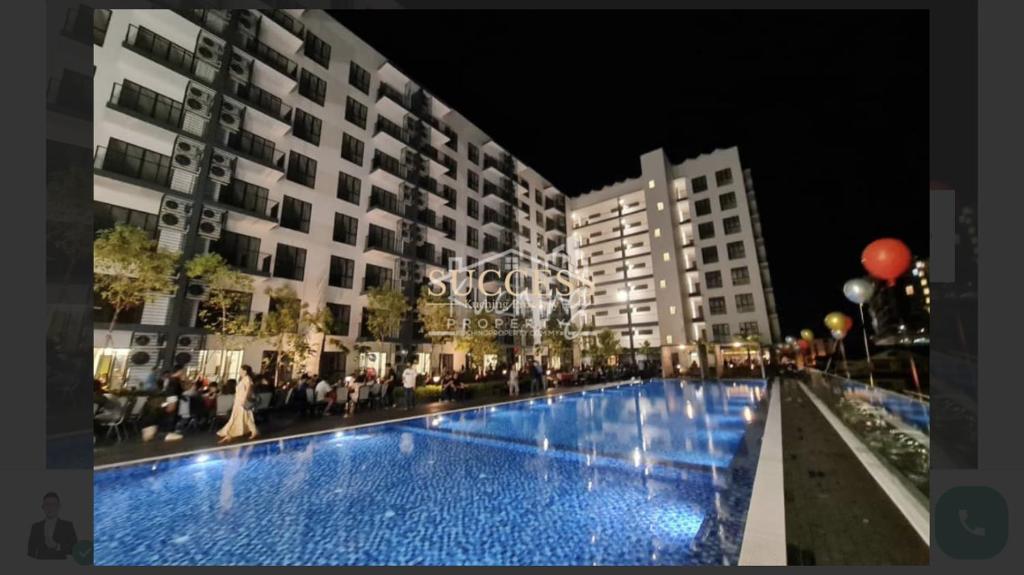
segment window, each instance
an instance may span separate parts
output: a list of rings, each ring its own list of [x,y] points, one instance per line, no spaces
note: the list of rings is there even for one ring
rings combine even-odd
[[[144,230],[151,239],[156,238],[158,226],[158,214],[152,214],[101,202],[94,202],[94,209],[93,226],[95,231],[99,231],[113,228],[120,224],[127,224]]]
[[[666,280],[662,279],[660,280],[659,281],[659,287],[663,289],[667,287],[667,284]]]
[[[330,260],[329,281],[329,285],[333,287],[344,288],[353,288],[354,266],[354,261],[347,258],[332,255]]]
[[[534,192],[534,201],[539,205],[543,205],[543,197],[541,192],[540,189],[535,189]]]
[[[467,215],[472,218],[477,219],[479,218],[479,207],[478,203],[475,199],[471,198],[467,198]]]
[[[293,131],[294,136],[315,145],[319,145],[321,136],[322,121],[318,118],[307,113],[300,109],[296,108],[294,116]]]
[[[391,269],[378,266],[371,264],[366,264],[364,272],[364,291],[378,287],[386,288],[391,287],[393,277],[393,273]]]
[[[731,277],[732,285],[736,286],[741,285],[746,285],[750,283],[750,279],[749,272],[747,267],[731,268]]]
[[[367,106],[350,97],[346,97],[346,104],[345,119],[351,123],[361,128],[365,129],[366,127],[368,112]]]
[[[726,210],[736,208],[737,204],[736,200],[736,196],[734,192],[729,192],[719,196],[719,200],[720,210]]]
[[[273,276],[300,281],[304,280],[304,274],[306,255],[306,250],[301,248],[290,246],[285,244],[279,243],[277,247]]]
[[[712,332],[714,339],[720,341],[726,339],[730,336],[730,328],[729,324],[712,324]]]
[[[661,236],[661,232],[660,228],[655,228],[654,231],[654,236],[655,238],[659,238]]]
[[[471,170],[467,170],[467,186],[470,190],[479,191],[479,179],[477,174]]]
[[[721,271],[709,271],[705,273],[705,286],[708,288],[721,288],[723,285],[722,275]]]
[[[350,62],[349,77],[349,84],[355,87],[364,93],[369,95],[370,85],[370,74],[360,66],[354,62]]]
[[[755,308],[753,294],[737,294],[735,297],[737,312],[753,312]]]
[[[480,164],[479,163],[479,150],[476,146],[471,143],[467,143],[467,154],[469,161],[476,165]]]
[[[675,305],[669,307],[669,311],[670,315],[675,315],[677,309]]]
[[[356,165],[362,166],[364,153],[364,142],[352,136],[347,133],[343,133],[341,157],[351,162]]]
[[[703,199],[698,201],[694,204],[696,215],[701,216],[707,215],[711,213],[711,204],[709,199]]]
[[[656,207],[657,207],[657,211],[663,211],[664,209],[664,203],[662,202],[657,202]]]
[[[331,53],[331,46],[307,30],[305,34],[304,49],[304,54],[312,60],[327,69],[329,65]]]
[[[320,105],[324,105],[327,85],[325,81],[310,72],[306,69],[302,69],[300,74],[299,89],[299,94]]]
[[[340,243],[351,245],[357,245],[358,219],[341,213],[336,213],[333,234],[333,240]]]
[[[723,225],[726,236],[727,235],[738,233],[741,231],[741,227],[740,220],[739,216],[731,216],[723,220]]]
[[[701,249],[702,262],[706,264],[714,263],[720,260],[717,251],[717,246],[709,246]]]
[[[328,303],[326,305],[332,316],[332,323],[328,330],[330,335],[341,336],[348,336],[350,331],[351,309],[351,305]]]
[[[100,46],[104,44],[111,16],[111,9],[93,9],[93,43]],[[81,11],[88,13],[88,10],[80,8]]]
[[[474,248],[479,248],[479,243],[478,230],[474,228],[467,226],[467,245]]]
[[[706,176],[700,176],[692,180],[692,187],[694,193],[699,193],[707,190],[708,188],[707,180]]]
[[[315,187],[317,164],[315,160],[294,151],[290,151],[287,173],[287,179],[311,188]]]
[[[663,255],[663,261],[667,262],[670,261],[671,261],[671,256],[669,252],[664,252]]]
[[[700,239],[706,239],[713,238],[715,234],[714,222],[706,222],[698,224],[698,235]]]
[[[286,195],[283,202],[280,223],[282,227],[306,233],[308,233],[309,229],[311,214],[311,204],[307,202],[296,199]]]
[[[339,172],[339,176],[337,192],[337,198],[357,205],[360,203],[361,183],[360,179],[344,172]]]
[[[709,314],[714,315],[721,315],[727,313],[726,306],[726,302],[724,297],[712,297],[708,299]]]
[[[716,185],[720,187],[728,185],[732,183],[733,181],[732,173],[730,168],[724,168],[726,169],[719,170],[715,172]]]
[[[760,332],[758,323],[755,321],[748,321],[746,322],[741,322],[739,326],[741,334],[750,335],[759,335]]]
[[[736,242],[731,242],[727,244],[727,250],[728,256],[730,260],[739,259],[745,257],[745,249],[744,244],[741,240]]]
[[[542,211],[539,210],[535,212],[535,221],[539,224],[543,225],[544,223],[544,216]]]

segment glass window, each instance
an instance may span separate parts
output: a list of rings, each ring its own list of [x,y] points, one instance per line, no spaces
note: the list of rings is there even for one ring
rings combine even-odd
[[[739,259],[745,257],[745,249],[744,244],[741,240],[736,242],[731,242],[727,244],[727,250],[728,256],[730,260]]]
[[[318,37],[313,34],[307,29],[305,33],[304,48],[304,54],[312,60],[327,69],[329,65],[331,53],[331,46]]]
[[[336,213],[333,235],[333,240],[340,243],[351,245],[357,245],[358,219],[344,214]]]
[[[287,172],[287,179],[311,188],[315,187],[317,165],[317,161],[294,151],[290,151]]]
[[[277,247],[273,276],[300,281],[304,280],[304,274],[306,255],[306,250],[304,249],[279,243]]]
[[[735,192],[729,192],[719,196],[720,209],[724,211],[725,210],[736,208],[737,204]]]
[[[731,216],[723,220],[723,225],[725,234],[729,235],[741,232],[741,227],[740,220],[739,216]]]
[[[711,213],[711,204],[709,199],[703,199],[695,202],[694,206],[695,210],[697,216],[702,216],[707,215]]]
[[[363,68],[354,62],[350,62],[349,79],[349,84],[366,94],[369,94],[370,88],[370,74]]]
[[[360,179],[344,172],[339,172],[339,176],[337,194],[337,198],[357,205],[360,203],[361,183]]]
[[[467,198],[467,215],[472,218],[477,219],[479,218],[479,204],[475,199],[471,198]]]
[[[282,211],[280,221],[280,226],[290,229],[303,232],[308,234],[311,215],[311,204],[307,202],[296,199],[286,195],[282,205]]]
[[[709,313],[712,315],[721,315],[727,313],[725,297],[712,297],[708,299],[708,303]]]
[[[329,334],[337,336],[348,336],[350,331],[351,319],[351,306],[346,304],[326,303],[327,309],[331,312],[332,320],[332,324],[329,329]]]
[[[324,105],[327,86],[326,82],[306,69],[302,69],[300,74],[299,85],[299,94],[320,105]]]
[[[364,142],[352,136],[347,133],[343,133],[341,157],[357,165],[362,166],[364,153]]]
[[[714,222],[706,222],[698,224],[698,235],[700,239],[706,239],[713,238],[715,234]]]
[[[716,185],[720,187],[731,184],[733,181],[732,173],[730,168],[724,168],[726,169],[719,170],[715,172]]]
[[[467,143],[467,154],[469,161],[475,164],[479,165],[479,150],[476,146],[471,143]]]
[[[471,170],[467,170],[467,187],[472,190],[479,191],[479,181],[478,174]]]
[[[352,288],[353,284],[354,270],[354,261],[347,258],[332,255],[330,260],[329,281],[329,285],[333,287],[346,288]]]
[[[712,333],[715,340],[720,341],[726,339],[730,336],[730,328],[729,324],[712,324]]]
[[[318,146],[321,138],[322,121],[314,116],[300,109],[296,108],[295,110],[293,126],[293,135],[298,138]]]
[[[152,214],[101,202],[94,202],[94,209],[93,226],[95,232],[113,228],[120,224],[127,224],[144,230],[151,239],[156,239],[158,228],[158,214]]]
[[[737,312],[753,312],[755,308],[753,295],[748,293],[749,294],[737,294],[735,297]]]
[[[346,97],[346,104],[345,119],[358,127],[365,129],[367,124],[368,110],[367,106],[350,97]]]
[[[693,193],[699,193],[708,190],[707,176],[700,176],[692,179],[692,183]]]
[[[723,284],[722,275],[721,271],[710,271],[705,273],[705,284],[707,288],[721,288]]]
[[[740,326],[740,333],[747,335],[759,335],[760,332],[758,322],[754,321],[749,321],[745,322],[741,322],[739,328]]]
[[[467,245],[474,248],[479,248],[479,243],[478,230],[474,228],[467,226]]]
[[[719,259],[719,258],[716,246],[709,246],[701,249],[702,262],[705,264],[716,263]]]
[[[739,285],[746,285],[750,283],[750,278],[748,268],[744,266],[744,267],[731,268],[731,277],[732,285],[736,286]]]

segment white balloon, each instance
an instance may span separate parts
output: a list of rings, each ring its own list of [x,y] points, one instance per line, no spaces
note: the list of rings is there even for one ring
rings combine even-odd
[[[847,299],[853,303],[861,305],[869,301],[873,295],[875,290],[875,286],[873,282],[863,278],[855,278],[846,282],[843,287],[843,292]]]

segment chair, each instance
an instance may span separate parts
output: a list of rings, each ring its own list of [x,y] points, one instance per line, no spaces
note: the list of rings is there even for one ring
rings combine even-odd
[[[191,405],[193,397],[183,395],[178,397],[178,417],[180,418],[183,429],[194,428],[198,425],[193,415]]]
[[[100,420],[101,426],[106,427],[107,431],[106,435],[109,439],[112,433],[120,442],[123,438],[123,428],[127,413],[126,405],[128,398],[124,397],[115,398],[108,394],[107,398],[116,404],[118,409],[117,413],[111,413],[109,417]],[[103,415],[101,413],[96,415]]]
[[[148,402],[148,396],[137,396],[127,417],[126,421],[126,425],[131,427],[137,431],[139,431],[139,426],[145,406]]]
[[[375,407],[380,405],[381,389],[381,385],[379,381],[375,381],[370,387],[369,392],[369,404]]]
[[[210,419],[209,427],[212,431],[217,425],[219,420],[228,418],[233,407],[234,398],[234,394],[217,394],[213,417],[208,418]]]
[[[360,406],[366,405],[369,403],[370,393],[370,385],[361,385],[358,390],[358,393],[356,401],[356,409]]]

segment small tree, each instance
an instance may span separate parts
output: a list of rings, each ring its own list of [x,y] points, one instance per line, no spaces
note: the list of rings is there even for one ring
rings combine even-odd
[[[458,350],[466,353],[473,358],[477,358],[477,372],[483,374],[483,360],[484,356],[497,353],[499,348],[495,338],[494,329],[494,314],[487,312],[481,312],[471,317],[465,330],[461,331],[456,338],[456,346]]]
[[[276,364],[274,376],[275,387],[278,383],[287,345],[295,346],[298,342],[299,323],[303,312],[307,306],[289,285],[275,288],[269,287],[264,292],[270,297],[273,304],[268,312],[264,316],[260,332],[262,336],[274,344],[276,355]]]
[[[572,342],[566,335],[566,327],[569,321],[569,315],[566,309],[560,304],[556,304],[551,310],[547,319],[544,331],[542,337],[542,343],[547,347],[549,356],[559,358],[558,365],[562,367],[562,360],[567,350],[571,350]]]
[[[253,282],[250,276],[231,267],[221,255],[214,253],[196,255],[185,264],[185,271],[190,278],[199,280],[205,283],[207,288],[206,306],[200,307],[199,318],[216,336],[221,352],[221,365],[218,379],[223,382],[226,378],[227,361],[226,357],[228,337],[253,335],[256,331],[245,306],[247,299],[251,297]]]
[[[93,244],[94,272],[94,289],[101,298],[112,306],[113,311],[107,334],[108,342],[121,313],[153,300],[154,295],[172,293],[175,287],[173,276],[180,255],[159,248],[157,242],[149,238],[143,230],[134,226],[119,224],[115,228],[101,231]]]
[[[642,344],[638,352],[643,356],[645,365],[644,364],[645,370],[650,362],[650,357],[652,352],[652,348],[648,340],[645,339]]]
[[[620,355],[622,351],[618,336],[612,331],[608,329],[604,329],[597,334],[595,343],[592,348],[591,353],[596,365],[606,366],[609,359]]]
[[[387,288],[377,287],[370,290],[368,297],[367,314],[368,312],[367,327],[371,334],[378,343],[380,352],[383,352],[384,340],[395,335],[399,329],[402,321],[411,308],[405,298],[399,291]]]
[[[328,336],[333,328],[335,319],[329,308],[325,306],[312,311],[303,311],[301,321],[303,335],[299,338],[308,341],[311,331],[315,331],[321,335],[316,355],[317,361],[317,372],[320,370],[319,364],[322,359]],[[302,354],[303,361],[305,361],[307,355],[313,351],[307,344]]]
[[[431,365],[436,367],[435,357],[439,347],[451,338],[445,333],[450,331],[452,327],[450,322],[453,318],[452,303],[442,296],[432,294],[427,286],[423,286],[417,302],[417,310],[424,334],[431,341]]]

